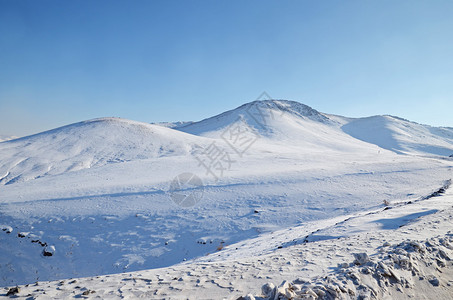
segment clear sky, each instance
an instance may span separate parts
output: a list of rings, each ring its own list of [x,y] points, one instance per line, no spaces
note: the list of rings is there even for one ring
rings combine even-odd
[[[199,120],[254,100],[264,91],[274,98],[296,100],[323,112],[355,117],[382,114],[392,114],[422,123],[453,127],[453,1],[382,0],[378,1],[262,1],[213,1],[150,1],[90,1],[0,0],[0,134],[26,135],[79,121],[102,116],[116,116],[145,122]]]

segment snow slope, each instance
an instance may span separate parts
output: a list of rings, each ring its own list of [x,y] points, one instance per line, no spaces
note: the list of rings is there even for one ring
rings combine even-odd
[[[189,124],[175,127],[173,128],[196,135],[204,135],[209,136],[224,130],[232,124],[240,120],[252,127],[262,135],[272,136],[275,138],[280,138],[279,134],[283,132],[277,128],[280,126],[288,126],[285,122],[291,121],[296,122],[296,120],[300,122],[309,120],[326,124],[330,123],[330,119],[323,114],[306,105],[294,101],[282,100],[266,100],[247,103],[237,108],[198,122],[194,122]]]
[[[354,137],[367,142],[378,145],[380,147],[399,153],[430,154],[444,156],[449,156],[453,154],[453,128],[443,127],[433,127],[412,122],[407,120],[392,116],[375,116],[367,118],[354,119],[343,125],[342,129],[347,133]]]
[[[297,295],[302,299],[352,299],[449,299],[453,290],[453,234],[451,230],[453,223],[453,194],[449,189],[446,194],[409,203],[401,203],[352,217],[316,222],[310,224],[264,234],[257,239],[230,245],[197,261],[190,261],[167,268],[148,270],[101,276],[44,282],[20,287],[19,297],[54,298],[62,299],[79,298],[121,299],[128,298],[167,299],[277,299],[291,299]],[[244,252],[271,249],[271,253],[252,253],[244,257]],[[0,295],[5,295],[10,287],[6,287]],[[357,261],[358,254],[366,259]]]
[[[195,143],[204,144],[202,139],[158,126],[116,118],[101,118],[73,124],[38,134],[6,142],[0,144],[0,184],[6,185],[18,182],[25,181],[49,175],[54,175],[93,167],[97,167],[112,163],[168,156],[187,155]]]
[[[3,286],[40,281],[99,275],[168,267],[187,261],[242,259],[247,260],[277,251],[267,237],[273,232],[281,232],[281,242],[286,242],[292,228],[300,233],[331,224],[350,216],[359,216],[385,207],[384,202],[403,203],[416,200],[430,193],[452,175],[453,160],[426,152],[398,152],[380,147],[377,142],[358,138],[349,134],[345,128],[357,120],[324,114],[299,103],[281,100],[250,103],[216,117],[174,128],[119,119],[108,118],[86,121],[0,144],[0,225],[7,229],[0,233],[0,282]],[[195,206],[181,207],[175,199],[181,195],[193,198]],[[185,185],[182,174],[190,174],[199,184]],[[249,241],[264,240],[268,247],[253,248]],[[56,248],[51,256],[43,256],[52,246]],[[448,139],[444,139],[446,149],[451,145]],[[256,281],[243,283],[250,288]],[[440,141],[443,135],[433,130],[437,136]],[[216,161],[206,168],[211,158]],[[239,245],[237,250],[227,245]]]
[[[342,131],[338,122],[331,119],[325,114],[319,112],[306,105],[294,101],[278,100],[267,100],[265,101],[256,101],[245,104],[237,108],[207,119],[173,128],[194,135],[224,140],[235,139],[235,135],[239,132],[249,132],[251,137],[256,137],[257,143],[252,146],[254,150],[261,149],[278,153],[291,151],[296,152],[302,151],[307,152],[366,153],[376,153],[378,148],[358,140]]]
[[[334,130],[338,129],[354,138],[400,154],[405,153],[424,155],[432,155],[449,156],[453,154],[453,128],[445,127],[435,127],[420,124],[392,116],[375,116],[364,118],[349,118],[321,113],[310,107],[294,101],[280,100],[266,100],[247,103],[235,109],[201,121],[179,126],[172,127],[191,134],[212,137],[218,137],[233,124],[243,122],[255,130],[260,136],[269,137],[274,141],[278,140],[291,141],[291,143],[300,143],[310,144],[316,147],[327,142],[326,148],[339,147],[352,142]]]

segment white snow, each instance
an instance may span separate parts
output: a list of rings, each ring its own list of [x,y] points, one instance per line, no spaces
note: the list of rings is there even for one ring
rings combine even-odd
[[[16,182],[27,181],[45,176],[54,175],[110,164],[154,158],[185,155],[191,151],[195,143],[203,145],[204,139],[159,126],[116,118],[101,118],[73,124],[31,136],[18,139],[0,144],[0,159],[2,163],[0,170],[0,174],[6,174],[1,177],[0,184],[7,185]]]
[[[10,135],[0,135],[0,142],[2,142],[15,139],[18,138],[18,137]]]
[[[236,299],[240,296],[261,294],[261,285],[271,282],[278,287],[285,280],[281,290],[287,292],[289,284],[302,277],[309,278],[333,272],[339,264],[348,264],[354,261],[353,253],[367,253],[370,258],[385,241],[395,245],[409,238],[415,241],[447,234],[453,200],[450,192],[439,197],[427,198],[453,177],[453,141],[451,128],[435,128],[388,116],[354,119],[324,114],[297,102],[275,100],[249,103],[236,109],[199,122],[163,124],[149,124],[115,118],[89,120],[27,137],[0,143],[0,224],[24,235],[0,233],[0,283],[4,287],[41,281],[56,280],[36,287],[22,287],[21,293],[39,294],[44,291],[51,297],[62,298],[79,296],[107,298],[139,297],[175,299],[184,298]],[[89,277],[71,284],[67,278]],[[206,169],[211,159],[217,162]],[[183,207],[176,203],[194,203]],[[379,293],[394,293],[390,289]]]
[[[385,149],[391,150],[400,153],[429,154],[448,156],[452,154],[453,132],[453,128],[443,127],[433,127],[419,124],[403,119],[391,116],[375,116],[373,117],[365,118],[353,120],[342,126],[343,130],[352,136],[367,142],[373,143]]]

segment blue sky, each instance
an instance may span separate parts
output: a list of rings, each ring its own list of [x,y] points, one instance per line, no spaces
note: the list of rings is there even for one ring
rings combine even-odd
[[[390,114],[433,125],[453,126],[453,1],[217,1],[44,1],[0,0],[0,134],[24,135],[95,117],[114,116],[148,122],[188,120],[199,120],[255,100],[264,90],[274,98],[296,100],[324,112],[356,117],[380,114]]]

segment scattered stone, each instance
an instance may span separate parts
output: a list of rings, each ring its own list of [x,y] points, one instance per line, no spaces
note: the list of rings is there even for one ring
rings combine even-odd
[[[42,247],[46,247],[47,245],[47,243],[46,242],[42,242],[39,240],[33,240],[30,242],[35,243],[39,243]]]
[[[428,196],[424,197],[424,200],[429,199],[431,198],[440,196],[445,193],[445,192],[450,186],[452,182],[450,178],[449,180],[446,181],[443,186],[436,191],[431,194]]]
[[[292,299],[297,296],[296,295],[294,286],[289,282],[288,281],[284,281],[277,289],[277,293],[280,295],[282,295],[288,299]]]
[[[297,279],[292,282],[284,281],[278,288],[270,282],[262,286],[262,295],[254,297],[258,299],[278,300],[301,299],[382,299],[387,298],[391,295],[391,290],[407,293],[409,289],[414,288],[418,280],[426,280],[434,287],[440,286],[441,267],[451,266],[446,261],[453,260],[453,247],[449,248],[453,243],[453,236],[448,234],[444,237],[431,238],[423,242],[407,240],[397,245],[384,244],[385,247],[379,247],[376,258],[371,260],[366,253],[354,253],[354,264],[338,264],[338,269],[333,273],[323,277],[318,276],[307,280]],[[238,299],[254,299],[242,297]]]
[[[29,235],[29,232],[19,232],[18,235],[19,238],[24,238]]]
[[[95,293],[95,291],[94,290],[90,290],[89,289],[85,290],[82,294],[83,296],[87,296],[87,295]]]
[[[8,234],[10,234],[13,230],[14,229],[10,226],[6,225],[1,225],[2,229],[2,231],[4,231]]]
[[[368,253],[353,253],[354,259],[355,257],[354,264],[359,265],[363,265],[369,262],[370,260],[368,255],[366,254]]]
[[[437,287],[437,285],[438,287],[440,283],[438,278],[433,275],[432,275],[428,278],[428,282],[432,284],[432,285]]]
[[[53,256],[55,252],[55,247],[53,246],[48,246],[50,247],[45,247],[42,252],[43,256]]]
[[[274,284],[272,283],[268,283],[262,286],[262,291],[263,295],[271,299],[273,299],[275,296],[276,292],[276,288]]]
[[[9,289],[6,295],[7,296],[13,296],[19,293],[20,292],[20,288],[17,286],[15,287],[13,287]]]

